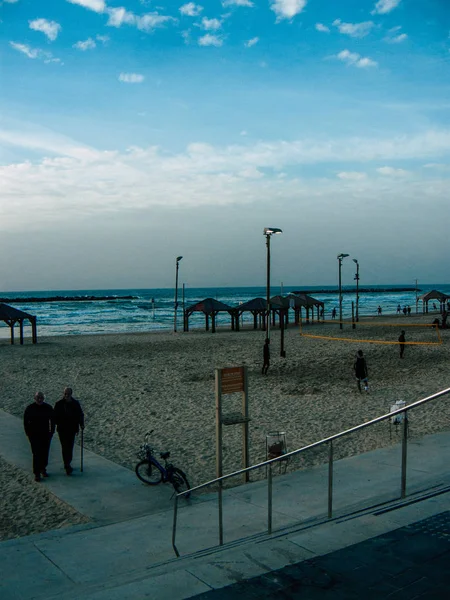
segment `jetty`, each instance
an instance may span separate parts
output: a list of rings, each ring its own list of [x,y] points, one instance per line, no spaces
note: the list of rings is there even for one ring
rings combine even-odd
[[[104,301],[127,300],[134,300],[139,298],[136,296],[129,295],[125,296],[61,296],[39,297],[27,297],[5,298],[0,298],[0,303],[25,303],[23,304],[34,303],[59,302],[74,302],[78,301],[82,302],[91,301]]]
[[[361,295],[361,293],[385,293],[408,292],[420,292],[421,289],[413,287],[379,288],[362,288],[360,287],[358,291]],[[339,289],[316,289],[312,290],[300,290],[292,292],[295,294],[339,294]],[[343,294],[355,294],[357,290],[355,286],[355,288],[350,288],[342,289],[341,292]]]

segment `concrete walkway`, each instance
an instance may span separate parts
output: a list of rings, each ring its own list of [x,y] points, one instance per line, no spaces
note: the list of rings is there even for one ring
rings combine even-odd
[[[430,489],[440,494],[381,514],[374,505],[399,499],[401,446],[376,451],[336,462],[334,473],[334,507],[336,519],[324,524],[327,506],[327,466],[275,476],[273,492],[273,529],[288,528],[267,537],[267,482],[261,481],[225,491],[224,496],[224,526],[226,546],[218,552],[217,497],[212,492],[181,503],[178,518],[177,545],[182,557],[176,560],[171,544],[173,512],[172,488],[162,485],[150,488],[139,482],[133,472],[89,452],[85,452],[85,471],[68,478],[62,470],[49,469],[52,475],[42,485],[92,519],[90,524],[0,543],[0,596],[3,600],[40,598],[87,599],[168,598],[172,600],[187,598],[357,543],[450,509],[448,462],[450,446],[450,433],[442,433],[411,441],[408,446],[408,494],[417,494],[413,498],[425,497]],[[19,419],[0,411],[0,453],[7,461],[29,471],[31,460],[29,447]],[[53,445],[50,465],[60,465],[59,444],[56,439]],[[350,519],[346,515],[357,510],[361,511]],[[247,536],[253,536],[251,540],[238,541]]]

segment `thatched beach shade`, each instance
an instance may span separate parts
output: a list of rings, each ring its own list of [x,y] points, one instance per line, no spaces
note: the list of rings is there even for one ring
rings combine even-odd
[[[253,328],[258,329],[258,316],[259,318],[259,325],[262,330],[266,330],[267,299],[261,297],[257,297],[244,303],[240,304],[232,309],[232,317],[234,317],[232,321],[232,329],[240,330],[239,322],[241,317],[245,312],[249,312],[253,315],[254,323]],[[283,306],[277,302],[272,297],[271,302],[271,309],[274,319],[275,317],[275,312]]]
[[[16,323],[19,323],[20,329],[20,344],[24,344],[23,325],[24,320],[29,320],[32,327],[32,340],[33,344],[37,343],[37,322],[36,316],[34,316],[3,303],[0,303],[0,320],[5,322],[10,327],[11,337],[11,344],[14,344],[14,327]]]
[[[294,309],[295,319],[295,324],[297,325],[302,315],[300,309],[305,308],[306,312],[306,322],[309,322],[310,314],[311,309],[312,321],[314,321],[314,307],[318,308],[317,309],[317,321],[320,321],[320,314],[324,307],[324,302],[318,300],[307,294],[300,292],[295,292],[287,296]]]
[[[209,331],[209,317],[211,317],[211,330],[213,334],[215,331],[215,321],[216,317],[219,312],[228,312],[233,318],[232,314],[233,308],[213,298],[207,298],[185,309],[184,314],[184,331],[189,331],[189,316],[194,312],[201,312],[205,314],[205,322],[206,330]]]
[[[436,290],[434,290],[422,295],[417,299],[422,301],[422,313],[429,313],[428,306],[429,301],[438,300],[440,305],[440,314],[445,310],[445,305],[448,300],[450,300],[450,296]]]

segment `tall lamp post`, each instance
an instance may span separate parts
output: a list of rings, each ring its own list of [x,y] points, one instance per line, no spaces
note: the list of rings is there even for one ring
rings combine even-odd
[[[175,290],[174,311],[174,332],[178,331],[177,330],[177,319],[178,297],[178,279],[179,263],[183,257],[179,255],[176,259],[176,275]]]
[[[357,259],[353,259],[353,261],[356,265],[356,274],[354,278],[356,281],[356,322],[360,321],[359,320],[359,264]]]
[[[336,256],[339,262],[339,319],[340,329],[344,328],[343,327],[342,322],[342,294],[341,273],[342,261],[344,258],[349,256],[349,254],[346,254],[342,253]]]
[[[267,258],[267,274],[266,285],[267,307],[267,319],[266,334],[266,338],[270,340],[270,239],[273,234],[281,234],[283,230],[276,228],[264,228],[264,235],[266,236]]]

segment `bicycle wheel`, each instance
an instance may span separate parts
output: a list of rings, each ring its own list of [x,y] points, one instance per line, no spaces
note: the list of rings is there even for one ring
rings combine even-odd
[[[170,478],[170,482],[173,486],[176,492],[179,493],[187,490],[191,487],[184,472],[180,469],[173,467],[171,473]],[[190,497],[190,492],[184,495],[186,499]]]
[[[147,460],[143,460],[137,464],[135,468],[135,472],[138,478],[145,483],[151,485],[156,485],[160,483],[162,479],[162,473],[158,467],[151,462]]]

